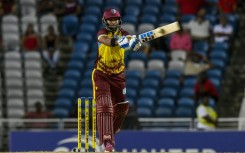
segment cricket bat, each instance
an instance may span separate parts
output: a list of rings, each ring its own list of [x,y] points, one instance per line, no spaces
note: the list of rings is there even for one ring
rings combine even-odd
[[[151,31],[149,31],[139,35],[138,37],[140,41],[140,42],[144,43],[145,42],[150,41],[152,40],[166,35],[177,31],[180,29],[179,23],[178,22],[174,22],[170,24],[168,24],[164,26],[159,27]]]

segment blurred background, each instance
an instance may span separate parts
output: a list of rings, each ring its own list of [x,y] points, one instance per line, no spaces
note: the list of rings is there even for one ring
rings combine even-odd
[[[122,18],[122,27],[131,34],[139,34],[176,21],[181,24],[181,31],[144,43],[138,52],[128,51],[125,56],[126,71],[127,99],[130,103],[130,110],[123,129],[137,131],[188,131],[210,130],[209,128],[200,129],[198,125],[202,112],[197,109],[207,100],[207,106],[216,112],[215,123],[211,130],[221,131],[225,130],[232,131],[241,131],[245,129],[245,107],[244,103],[245,65],[245,42],[243,38],[245,25],[244,10],[245,10],[243,0],[113,0],[0,0],[0,60],[0,151],[10,151],[10,136],[12,131],[76,130],[77,102],[78,97],[92,97],[92,89],[91,74],[97,54],[97,31],[103,27],[101,20],[105,8],[114,8],[120,11]]]

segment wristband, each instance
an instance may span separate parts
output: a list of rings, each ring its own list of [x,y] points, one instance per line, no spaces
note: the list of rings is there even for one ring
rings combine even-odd
[[[113,47],[116,46],[117,46],[116,41],[118,40],[116,38],[112,38],[110,43],[112,47],[113,45]]]

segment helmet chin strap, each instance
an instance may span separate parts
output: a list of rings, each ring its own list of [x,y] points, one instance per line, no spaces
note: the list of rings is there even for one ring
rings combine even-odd
[[[115,32],[119,30],[120,26],[120,25],[116,26],[109,26],[105,27],[108,28],[106,29],[112,32]]]

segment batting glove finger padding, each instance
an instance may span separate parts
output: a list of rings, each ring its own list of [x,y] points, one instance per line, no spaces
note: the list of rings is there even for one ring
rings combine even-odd
[[[130,47],[133,51],[137,51],[141,46],[141,43],[138,38],[134,35],[133,34],[132,38],[131,38],[129,43]]]
[[[126,50],[129,50],[130,48],[129,42],[126,36],[124,36],[118,40],[118,43],[121,49],[122,48]]]

